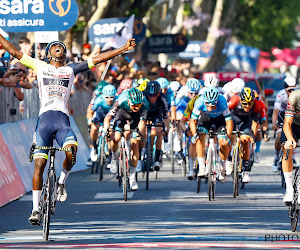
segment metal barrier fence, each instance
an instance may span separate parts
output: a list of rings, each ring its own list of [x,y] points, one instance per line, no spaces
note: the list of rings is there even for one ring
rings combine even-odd
[[[24,100],[20,102],[14,94],[14,88],[6,87],[2,87],[2,91],[0,93],[0,124],[4,123],[13,122],[26,119],[37,117],[39,113],[39,92],[38,88],[34,87],[31,89],[21,89],[24,94]],[[91,99],[91,94],[85,91],[79,91],[75,90],[74,94],[70,98],[69,106],[70,108],[70,114],[77,115],[85,115],[89,103]]]

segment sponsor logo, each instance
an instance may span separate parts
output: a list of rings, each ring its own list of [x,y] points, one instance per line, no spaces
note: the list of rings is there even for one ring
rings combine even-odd
[[[44,12],[44,4],[43,0],[23,0],[25,1],[17,0],[11,1],[5,0],[1,0],[0,3],[0,14],[4,15],[13,14],[27,14],[30,12],[34,14],[43,14]]]
[[[60,17],[66,16],[65,15],[70,11],[71,5],[71,0],[49,0],[49,7],[53,14],[58,15]],[[62,4],[63,2],[67,2],[67,6],[63,6]],[[55,11],[53,7],[55,4],[56,8],[59,11]]]
[[[46,89],[47,92],[55,91],[59,92],[64,93],[66,92],[64,87],[54,86],[48,86]]]

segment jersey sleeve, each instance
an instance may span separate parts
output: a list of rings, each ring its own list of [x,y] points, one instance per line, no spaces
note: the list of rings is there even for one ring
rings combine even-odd
[[[142,107],[141,117],[140,119],[144,121],[147,119],[148,110],[149,108],[149,104],[145,97],[143,99],[143,103],[141,109]]]
[[[91,58],[88,59],[88,60],[78,63],[72,63],[67,66],[71,67],[73,70],[75,75],[79,74],[78,73],[86,71],[93,67],[94,67],[94,65],[91,60]]]
[[[163,94],[161,97],[162,105],[162,107],[163,119],[167,119],[168,117],[168,103],[166,98]]]
[[[193,107],[191,118],[195,120],[197,120],[200,114],[201,109],[202,111],[203,98],[200,97],[200,99],[199,97],[195,103],[194,108]]]
[[[228,103],[228,106],[229,110],[235,109],[238,105],[240,101],[240,97],[238,96],[233,96]]]
[[[120,108],[120,106],[118,100],[116,100],[112,107],[109,111],[107,115],[108,116],[114,118],[116,114]]]
[[[169,93],[170,103],[170,107],[172,107],[176,106],[175,101],[175,99],[173,91],[169,91],[168,95]]]
[[[230,110],[229,109],[227,102],[224,96],[220,96],[219,99],[220,104],[221,102],[221,110],[223,115],[225,119],[225,121],[231,120],[232,119]]]
[[[100,105],[101,104],[101,100],[100,96],[98,97],[94,100],[94,102],[92,108],[93,111],[96,111]]]
[[[181,87],[177,94],[175,101],[176,105],[178,105],[183,97],[187,95],[188,89],[186,85],[182,87]]]
[[[40,66],[47,65],[47,63],[43,61],[36,59],[35,59],[24,53],[23,54],[23,55],[21,59],[20,60],[21,63],[27,67],[31,68],[32,69],[37,72],[38,72]]]
[[[281,91],[279,91],[276,97],[274,104],[274,109],[279,109],[279,111],[281,106],[282,100],[282,96],[283,96]]]
[[[295,113],[296,109],[295,111],[296,101],[296,96],[295,91],[291,93],[288,100],[288,104],[285,112],[285,116],[294,117]]]
[[[194,107],[194,105],[199,96],[197,96],[195,97],[189,101],[185,110],[183,114],[183,120],[186,121],[190,118],[192,112]]]

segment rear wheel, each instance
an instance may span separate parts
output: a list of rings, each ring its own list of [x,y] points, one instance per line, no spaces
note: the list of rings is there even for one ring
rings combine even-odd
[[[234,150],[233,155],[233,196],[235,199],[237,195],[238,197],[239,183],[239,150],[237,146]]]
[[[201,192],[200,191],[201,183],[201,177],[200,176],[196,177],[198,178],[197,183],[197,193]]]
[[[150,189],[149,188],[149,175],[151,160],[151,139],[149,135],[150,134],[149,132],[147,140],[147,144],[146,148],[147,147],[146,151],[147,155],[146,162],[146,190]]]

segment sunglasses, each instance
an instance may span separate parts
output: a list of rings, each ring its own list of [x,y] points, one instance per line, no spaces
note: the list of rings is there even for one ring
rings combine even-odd
[[[138,104],[130,104],[130,106],[134,108],[138,108],[142,106],[142,103]]]
[[[195,96],[199,93],[197,92],[190,92],[189,91],[190,95]]]
[[[160,94],[158,93],[154,93],[156,94],[147,94],[148,97],[156,97]]]
[[[287,92],[289,92],[289,93],[294,91],[294,89],[288,89]]]
[[[242,104],[241,102],[242,106],[250,106],[254,103],[252,102],[242,102]]]
[[[218,101],[212,101],[210,102],[205,102],[205,105],[210,106],[215,106],[216,105]]]
[[[110,100],[114,99],[114,96],[105,96],[105,99],[110,99]]]

